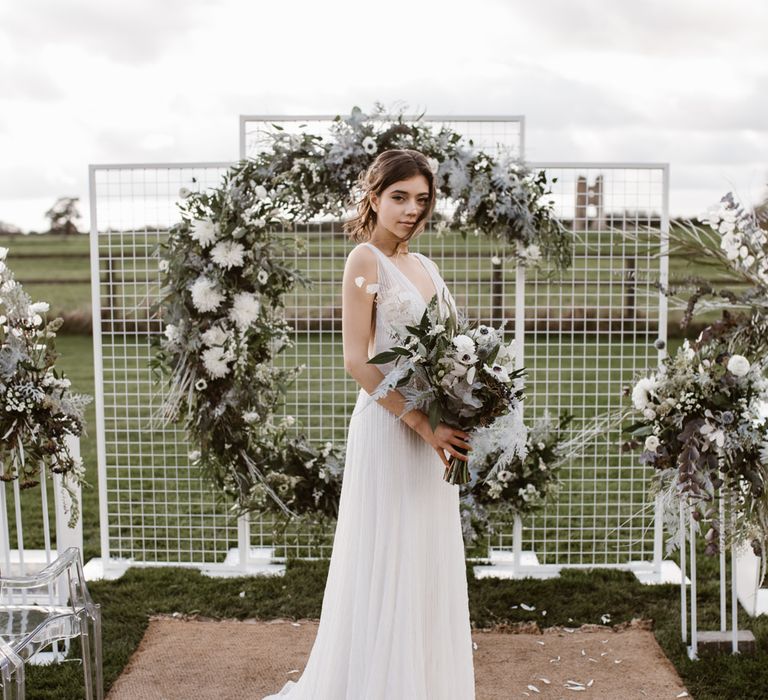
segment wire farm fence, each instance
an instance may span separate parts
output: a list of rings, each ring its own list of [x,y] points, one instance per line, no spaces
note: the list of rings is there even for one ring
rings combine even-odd
[[[163,327],[148,311],[158,294],[159,272],[150,252],[178,217],[175,204],[179,187],[216,185],[228,164],[227,163],[91,166],[92,264],[98,436],[103,560],[129,558],[140,564],[169,564],[227,570],[239,548],[241,563],[250,551],[266,551],[274,562],[291,557],[328,557],[334,533],[329,524],[285,528],[269,517],[233,520],[190,466],[184,434],[172,426],[151,431],[150,419],[165,391],[150,374],[151,340]],[[529,416],[565,409],[575,414],[574,431],[599,412],[622,403],[621,386],[657,358],[653,342],[664,333],[665,317],[658,293],[641,278],[657,276],[666,224],[666,170],[663,165],[539,164],[558,179],[553,194],[564,223],[578,235],[573,268],[562,278],[554,281],[510,265],[491,265],[492,247],[482,235],[437,234],[430,228],[411,246],[435,260],[457,301],[472,317],[489,324],[506,317],[520,339],[529,376]],[[565,468],[566,487],[559,503],[526,522],[523,544],[536,552],[539,562],[572,565],[611,562],[618,565],[659,554],[652,531],[653,509],[647,498],[647,476],[632,456],[620,454],[617,436],[602,434]],[[310,289],[298,288],[286,302],[286,314],[294,329],[294,345],[277,358],[286,365],[308,365],[287,396],[285,411],[298,419],[310,441],[343,443],[358,387],[344,370],[341,341],[340,282],[349,245],[337,221],[304,222],[297,232],[307,243],[295,263],[315,281]],[[494,124],[491,139],[523,154],[523,119],[513,118]],[[274,122],[291,129],[310,117],[240,118],[243,139]],[[611,229],[619,224],[640,234],[648,222],[656,230],[632,245]],[[434,118],[471,137],[476,125],[469,119]],[[510,548],[511,531],[504,530],[485,546]]]

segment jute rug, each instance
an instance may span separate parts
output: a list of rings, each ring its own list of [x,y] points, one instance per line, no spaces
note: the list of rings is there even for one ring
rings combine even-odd
[[[690,697],[677,673],[656,642],[647,620],[612,626],[585,625],[580,628],[553,627],[542,630],[534,623],[472,631],[477,700],[508,700],[512,698],[566,698],[571,696],[606,700],[642,698],[655,700]],[[299,679],[317,632],[318,621],[215,621],[175,616],[152,618],[141,644],[107,696],[108,700],[257,700],[280,689],[287,679]]]

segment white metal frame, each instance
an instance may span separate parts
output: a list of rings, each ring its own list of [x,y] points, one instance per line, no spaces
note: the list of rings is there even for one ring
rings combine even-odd
[[[90,167],[91,201],[91,244],[94,333],[94,361],[96,365],[97,432],[99,441],[100,507],[102,552],[103,559],[97,575],[116,575],[131,562],[145,566],[159,566],[167,564],[200,568],[223,575],[237,575],[260,568],[272,559],[272,548],[262,546],[261,534],[269,523],[251,522],[244,517],[237,524],[236,546],[232,547],[223,562],[150,561],[146,559],[129,558],[119,562],[110,550],[105,441],[103,375],[99,253],[98,241],[99,223],[97,172],[105,170],[180,169],[228,167],[231,163],[160,163],[153,164],[95,165]],[[513,529],[513,547],[492,548],[493,571],[483,575],[555,575],[564,566],[575,568],[601,566],[634,569],[637,575],[648,582],[677,580],[675,571],[669,571],[661,557],[661,539],[660,522],[657,517],[654,521],[654,541],[652,562],[587,563],[539,564],[534,551],[523,551],[523,526],[519,521]],[[668,166],[664,164],[632,163],[531,163],[533,168],[618,168],[644,170],[649,168],[664,169],[661,249],[665,247],[668,224]],[[323,116],[250,115],[240,117],[241,156],[246,149],[246,124],[255,121],[280,122],[323,120]],[[495,119],[507,119],[518,123],[521,155],[523,150],[524,121],[522,117],[470,117],[449,115],[430,117],[427,121],[487,121]],[[524,338],[524,318],[518,305],[525,301],[526,278],[518,269],[514,287],[517,291],[518,312],[515,317],[517,337]],[[658,295],[660,334],[664,334],[666,313],[663,296]],[[661,255],[659,271],[663,280],[666,274],[666,259]],[[518,343],[521,361],[523,357],[523,343]],[[451,270],[441,267],[447,279]],[[254,536],[260,546],[253,546]],[[508,562],[510,566],[499,565]]]
[[[518,149],[520,158],[525,158],[525,115],[426,115],[420,120],[425,123],[453,122],[482,123],[518,123],[519,133]],[[239,156],[242,160],[247,157],[247,124],[255,122],[279,123],[284,122],[290,123],[310,121],[315,122],[330,122],[338,115],[287,115],[253,114],[239,116]],[[418,115],[402,115],[406,121],[414,121]]]

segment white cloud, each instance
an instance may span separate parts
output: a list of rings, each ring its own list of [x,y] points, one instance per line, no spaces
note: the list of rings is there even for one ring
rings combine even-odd
[[[0,24],[0,219],[39,229],[41,222],[30,217],[31,203],[67,194],[81,195],[87,213],[87,163],[225,160],[237,158],[237,118],[240,113],[307,114],[347,112],[354,104],[368,110],[376,100],[390,106],[400,99],[414,112],[468,114],[526,114],[528,157],[535,160],[670,161],[672,174],[671,211],[700,211],[730,181],[756,199],[767,176],[768,51],[764,39],[768,5],[758,0],[617,3],[604,0],[530,2],[502,0],[406,2],[366,5],[357,1],[256,3],[245,0],[132,0],[30,0],[2,5]]]

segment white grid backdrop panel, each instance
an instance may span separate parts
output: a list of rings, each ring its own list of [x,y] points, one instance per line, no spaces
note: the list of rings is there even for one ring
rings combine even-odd
[[[179,186],[193,187],[193,176],[202,188],[218,184],[226,164],[166,165],[92,167],[92,201],[96,255],[94,297],[104,319],[94,341],[102,368],[100,452],[104,557],[133,557],[136,561],[201,564],[219,562],[238,540],[235,522],[214,501],[209,489],[187,463],[188,447],[181,432],[171,428],[148,430],[149,419],[163,392],[148,370],[152,336],[163,332],[160,323],[151,319],[148,309],[157,297],[159,274],[151,250],[179,217],[175,206]],[[658,296],[634,284],[634,321],[610,321],[607,329],[593,333],[588,324],[568,326],[568,319],[588,308],[609,314],[623,309],[627,290],[612,278],[619,268],[626,274],[624,258],[606,231],[582,232],[587,245],[577,248],[573,269],[556,285],[529,275],[525,299],[527,326],[525,352],[530,375],[529,416],[547,407],[557,412],[562,406],[577,414],[576,426],[588,419],[590,409],[621,401],[620,386],[637,370],[656,361],[651,350],[658,324]],[[343,444],[357,387],[342,367],[339,285],[349,246],[337,222],[303,224],[298,232],[308,243],[294,262],[315,281],[310,290],[299,287],[287,301],[287,317],[293,326],[295,347],[279,355],[280,363],[308,365],[288,397],[286,411],[300,420],[308,437],[319,445],[328,440]],[[524,530],[526,541],[548,563],[598,562],[640,556],[648,551],[644,530],[648,516],[630,518],[628,528],[618,520],[646,502],[643,473],[608,441],[594,446],[590,457],[569,465],[565,499]],[[519,301],[515,299],[516,270],[511,265],[494,274],[490,266],[491,247],[482,236],[436,235],[430,228],[412,247],[434,258],[457,300],[473,318],[489,323],[507,317],[510,331]],[[609,165],[598,171],[611,174],[604,188],[604,213],[644,208],[664,220],[658,169]],[[329,556],[333,529],[276,531],[276,523],[266,517],[250,523],[250,545],[275,548],[276,559],[291,556]],[[562,217],[572,217],[573,186],[583,166],[546,166],[559,179],[555,194]],[[601,381],[588,381],[599,393],[589,406],[583,406],[588,353],[607,362],[591,370]],[[637,253],[637,270],[653,268],[650,252],[658,239]],[[523,135],[519,123],[510,121],[507,145]],[[512,546],[506,533],[492,541],[493,546]],[[597,488],[610,475],[611,488]]]

